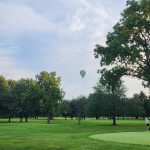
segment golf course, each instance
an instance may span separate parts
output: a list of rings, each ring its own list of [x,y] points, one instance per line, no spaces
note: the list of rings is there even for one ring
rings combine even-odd
[[[0,0],[0,150],[150,150],[150,0],[71,0]]]
[[[76,119],[72,120],[71,119],[65,120],[62,118],[56,118],[49,124],[46,123],[46,118],[41,118],[37,119],[29,119],[29,122],[25,123],[19,123],[19,119],[12,119],[12,123],[7,123],[8,120],[2,119],[0,121],[0,150],[9,150],[7,149],[16,150],[104,150],[108,149],[113,150],[124,150],[128,149],[133,150],[150,150],[149,142],[150,136],[150,132],[146,131],[146,127],[143,120],[125,120],[117,120],[117,126],[112,126],[112,120],[105,119],[101,120],[89,119],[89,118],[81,122],[81,125],[78,125]]]

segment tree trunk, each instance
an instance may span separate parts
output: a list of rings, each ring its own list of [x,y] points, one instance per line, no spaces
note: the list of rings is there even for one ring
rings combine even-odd
[[[50,114],[47,114],[47,122],[49,125],[50,121]]]
[[[137,119],[138,119],[138,116],[134,117]]]
[[[38,115],[37,117],[35,114],[34,119],[38,119]]]
[[[78,125],[82,124],[81,123],[81,117],[79,115],[78,120]]]
[[[113,125],[116,125],[116,116],[112,116],[113,121]]]
[[[83,118],[85,120],[86,119],[85,114]]]
[[[28,117],[26,115],[25,120],[25,122],[28,122]]]
[[[8,122],[10,123],[11,122],[11,118],[10,116]]]
[[[67,116],[65,116],[65,120],[67,120]]]
[[[115,87],[116,86],[112,87],[112,91],[113,95],[112,100],[112,113],[113,125],[116,125],[116,110],[115,99],[114,95],[115,89],[114,91]]]
[[[20,122],[22,122],[22,115],[20,118]]]
[[[100,119],[98,118],[100,117],[96,116],[96,120]]]

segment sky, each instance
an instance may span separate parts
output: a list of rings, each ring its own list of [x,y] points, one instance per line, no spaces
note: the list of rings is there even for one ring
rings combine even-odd
[[[66,94],[64,98],[69,99],[82,95],[87,95],[92,92],[94,87],[98,81],[100,74],[97,74],[97,69],[101,69],[99,64],[99,60],[95,60],[93,50],[96,44],[100,44],[105,45],[106,37],[107,33],[112,31],[115,24],[121,18],[120,14],[126,6],[126,0],[31,0],[0,0],[0,74],[9,79],[13,79],[17,80],[21,78],[34,77],[42,71],[47,71],[49,72],[56,71],[57,75],[61,77],[61,85]],[[142,90],[141,81],[130,78],[124,78],[124,83],[128,90],[127,95],[130,96]],[[85,78],[81,78],[79,71],[83,69],[87,71]]]

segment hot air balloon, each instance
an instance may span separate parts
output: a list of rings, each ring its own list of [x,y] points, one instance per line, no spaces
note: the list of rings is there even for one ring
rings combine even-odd
[[[82,77],[83,79],[85,77],[86,73],[86,71],[84,70],[82,70],[81,69],[80,74]]]

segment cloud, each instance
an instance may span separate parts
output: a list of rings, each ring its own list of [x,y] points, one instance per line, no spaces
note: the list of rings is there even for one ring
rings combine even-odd
[[[146,94],[150,93],[149,92],[149,90],[148,89],[143,87],[142,85],[141,87],[142,82],[143,81],[136,78],[128,77],[123,77],[124,85],[126,86],[128,91],[127,92],[127,96],[131,97],[134,93],[140,93],[138,92],[142,91]]]
[[[42,31],[51,29],[49,27],[51,26],[49,21],[41,15],[36,12],[35,11],[34,9],[28,6],[19,4],[7,3],[0,2],[0,31],[4,33],[16,33],[20,32],[33,31],[31,32],[38,30]]]
[[[58,75],[60,75],[62,79],[62,85],[66,93],[66,98],[75,97],[83,93],[87,95],[91,91],[93,86],[96,84],[98,76],[97,71],[99,64],[98,60],[95,60],[93,54],[93,49],[97,43],[105,44],[106,34],[111,31],[114,24],[120,17],[120,12],[124,5],[126,0],[121,0],[116,4],[116,0],[105,1],[107,2],[96,0],[93,1],[89,0],[72,0],[68,1],[64,0],[14,0],[6,0],[5,2],[0,0],[0,33],[1,31],[0,40],[0,64],[1,70],[0,72],[10,78],[11,77],[16,79],[21,77],[33,76],[43,70],[52,71],[57,71]],[[79,72],[82,69],[87,69],[87,74],[86,79],[82,81]]]
[[[23,68],[18,67],[18,65],[15,59],[14,59],[7,57],[0,57],[0,65],[1,71],[0,69],[0,74],[3,75],[7,78],[12,79],[17,79],[29,77],[33,77],[33,75],[30,71],[29,73],[29,70],[21,69]]]
[[[13,78],[17,79],[23,77],[32,76],[34,72],[30,71],[29,67],[24,64],[29,61],[28,58],[25,58],[26,62],[22,63],[20,58],[19,58],[23,51],[24,54],[26,50],[27,54],[29,52],[22,47],[20,42],[23,41],[22,36],[35,34],[37,32],[50,32],[54,30],[50,28],[53,26],[54,28],[54,25],[46,18],[34,10],[32,7],[18,3],[6,2],[1,2],[0,0],[0,33],[1,31],[0,40],[0,55],[1,55],[0,59],[0,63],[1,69],[0,73],[6,76],[6,77]],[[27,48],[28,50],[31,45],[28,45]],[[24,57],[26,56],[22,56],[20,57]],[[26,44],[28,44],[27,41]]]

